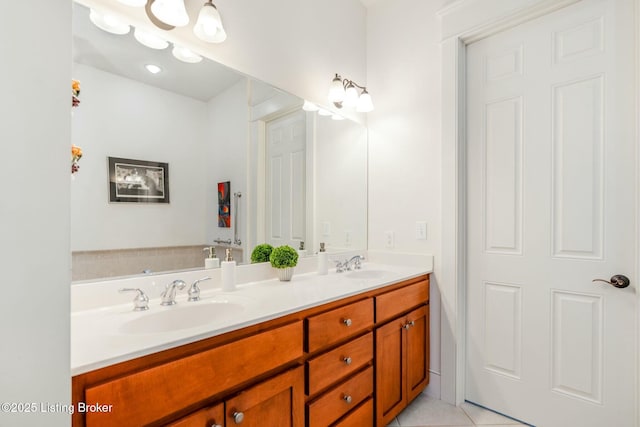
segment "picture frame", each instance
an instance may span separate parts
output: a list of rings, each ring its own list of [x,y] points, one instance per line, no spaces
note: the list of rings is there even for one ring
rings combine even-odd
[[[112,157],[108,157],[109,203],[170,203],[169,190],[169,170],[168,163]]]

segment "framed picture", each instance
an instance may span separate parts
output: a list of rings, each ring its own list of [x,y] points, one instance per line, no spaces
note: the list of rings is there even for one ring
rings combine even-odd
[[[223,228],[230,228],[231,224],[231,220],[230,215],[231,211],[230,206],[230,181],[218,183],[218,227]]]
[[[169,182],[168,163],[128,159],[113,157],[108,157],[109,191],[109,202],[150,203],[169,203]]]

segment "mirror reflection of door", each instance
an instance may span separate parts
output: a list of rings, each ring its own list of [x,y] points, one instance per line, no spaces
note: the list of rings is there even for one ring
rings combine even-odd
[[[299,242],[305,240],[306,219],[306,117],[304,111],[298,111],[270,121],[266,123],[266,164],[265,168],[266,178],[266,232],[267,242],[274,246],[288,245],[294,248],[299,248]]]

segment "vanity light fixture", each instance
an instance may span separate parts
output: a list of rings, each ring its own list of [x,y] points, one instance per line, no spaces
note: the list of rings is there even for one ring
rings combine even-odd
[[[101,29],[107,32],[118,35],[123,35],[129,33],[130,29],[130,25],[126,24],[114,16],[109,14],[103,14],[93,9],[90,9],[89,17],[92,23]]]
[[[343,79],[337,72],[331,83],[329,90],[328,98],[337,108],[350,107],[355,107],[357,112],[369,112],[374,109],[371,97],[366,88],[349,79]],[[360,89],[361,93],[358,93],[358,89]]]
[[[162,38],[141,29],[137,27],[134,31],[134,36],[137,41],[143,45],[152,49],[161,50],[167,48],[170,43],[163,39]]]
[[[174,45],[172,52],[173,56],[179,60],[188,63],[198,63],[202,61],[203,57],[195,53],[189,49],[182,47],[183,46]]]
[[[148,71],[153,74],[157,74],[161,72],[162,70],[160,67],[154,64],[146,64],[145,67],[147,70]]]
[[[189,17],[185,7],[184,0],[155,0],[150,7],[151,11],[156,18],[165,23],[171,26],[179,27],[186,26],[189,22]]]
[[[215,43],[220,43],[226,40],[227,35],[223,27],[221,17],[216,7],[211,0],[208,0],[200,10],[197,21],[193,29],[195,35],[200,39],[206,42]]]

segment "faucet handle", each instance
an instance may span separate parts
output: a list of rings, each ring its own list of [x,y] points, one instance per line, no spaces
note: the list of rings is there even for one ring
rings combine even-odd
[[[336,264],[336,272],[339,273],[346,271],[347,263],[346,261],[344,262],[338,260],[334,260],[334,261]]]
[[[123,288],[119,289],[119,293],[128,292],[137,292],[137,294],[133,301],[134,305],[133,311],[144,311],[149,309],[148,305],[149,299],[147,295],[139,288]]]
[[[201,281],[211,280],[211,277],[208,276],[194,281],[188,291],[188,301],[192,302],[200,300],[200,289],[198,285],[198,283],[203,282]]]

